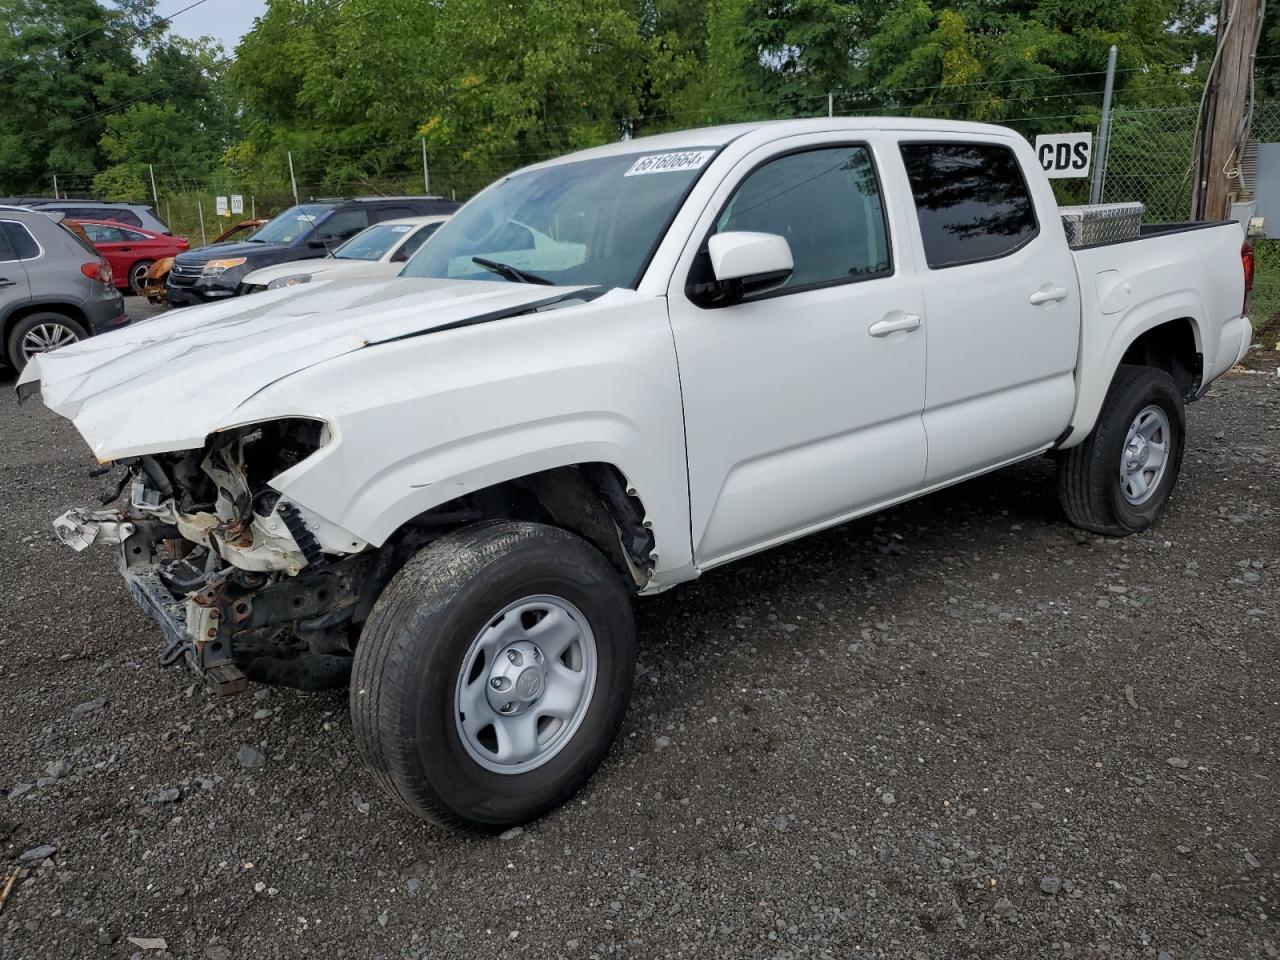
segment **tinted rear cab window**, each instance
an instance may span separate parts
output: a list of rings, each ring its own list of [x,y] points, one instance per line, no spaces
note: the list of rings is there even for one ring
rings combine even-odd
[[[928,266],[937,269],[999,258],[1014,253],[1038,234],[1038,224],[1027,184],[1014,152],[1009,147],[993,144],[947,142],[943,143],[902,143],[900,149],[912,190]]]

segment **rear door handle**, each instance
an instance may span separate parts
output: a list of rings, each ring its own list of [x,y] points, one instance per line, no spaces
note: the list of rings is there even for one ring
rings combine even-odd
[[[891,319],[887,318],[878,321],[870,325],[868,332],[870,336],[880,338],[900,331],[911,332],[921,327],[922,320],[920,316],[912,314],[902,314]]]
[[[16,285],[16,281],[10,280],[8,278],[0,277],[0,288]]]
[[[1038,306],[1053,302],[1063,301],[1069,294],[1066,288],[1054,286],[1049,290],[1039,290],[1031,294],[1028,299],[1030,304]]]

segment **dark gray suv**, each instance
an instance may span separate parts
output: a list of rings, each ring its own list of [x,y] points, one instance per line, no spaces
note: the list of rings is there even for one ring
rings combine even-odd
[[[22,369],[30,357],[127,324],[123,297],[113,284],[109,264],[92,245],[61,224],[62,214],[48,214],[12,207],[0,207],[0,342],[3,357],[13,368]]]

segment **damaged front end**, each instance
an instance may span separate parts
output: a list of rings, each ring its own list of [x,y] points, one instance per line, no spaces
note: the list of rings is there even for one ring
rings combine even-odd
[[[53,523],[60,539],[77,552],[93,544],[118,546],[118,565],[134,598],[162,629],[167,642],[160,658],[165,666],[183,660],[218,694],[240,693],[250,679],[313,690],[341,686],[348,678],[356,638],[378,592],[394,570],[399,550],[369,551],[361,541],[342,534],[343,549],[325,549],[315,534],[332,526],[274,490],[269,482],[322,447],[329,439],[326,424],[297,417],[223,431],[210,437],[202,449],[118,460],[127,470],[104,498],[106,504],[128,495],[124,508],[67,511]]]

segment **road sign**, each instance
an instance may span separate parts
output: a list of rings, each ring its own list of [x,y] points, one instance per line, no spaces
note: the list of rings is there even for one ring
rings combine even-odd
[[[242,215],[244,211],[243,195],[231,195],[230,199],[231,207],[231,213],[235,215]]]
[[[228,215],[228,198],[224,195],[220,195],[216,197],[216,212],[218,217],[224,217]]]
[[[1091,161],[1092,141],[1092,134],[1088,132],[1036,136],[1035,151],[1047,177],[1051,179],[1066,178],[1083,178],[1088,176]]]

